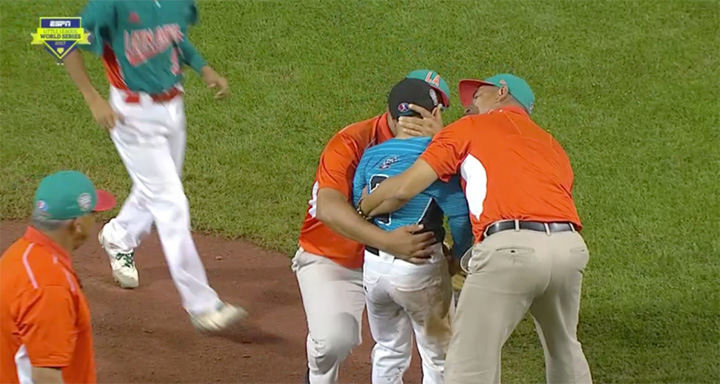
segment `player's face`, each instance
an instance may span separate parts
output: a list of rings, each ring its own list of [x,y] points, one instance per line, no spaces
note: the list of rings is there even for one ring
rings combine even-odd
[[[465,114],[468,115],[483,114],[488,112],[494,108],[497,105],[499,93],[499,88],[492,86],[480,86],[476,91],[473,97],[472,103],[466,107]]]

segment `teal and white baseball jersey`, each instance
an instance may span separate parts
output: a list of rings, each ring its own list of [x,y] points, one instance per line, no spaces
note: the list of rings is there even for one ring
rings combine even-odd
[[[198,13],[194,0],[90,0],[81,14],[83,27],[90,33],[90,45],[78,46],[102,57],[109,83],[117,88],[154,94],[166,91],[182,81],[181,64],[187,64],[198,72],[207,64],[187,38],[188,27],[197,23]]]

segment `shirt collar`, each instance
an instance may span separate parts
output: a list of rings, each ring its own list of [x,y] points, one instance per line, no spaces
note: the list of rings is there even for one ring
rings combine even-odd
[[[529,115],[525,109],[521,107],[515,106],[505,106],[497,109],[493,110],[493,112],[507,112],[524,115],[524,116],[529,117]]]
[[[395,137],[390,128],[388,122],[388,112],[384,112],[378,119],[376,123],[375,128],[376,133],[375,135],[377,143],[378,144],[388,140]]]
[[[47,247],[58,259],[61,262],[72,271],[73,270],[69,253],[52,239],[40,231],[30,226],[28,226],[24,235],[23,238],[29,242]]]

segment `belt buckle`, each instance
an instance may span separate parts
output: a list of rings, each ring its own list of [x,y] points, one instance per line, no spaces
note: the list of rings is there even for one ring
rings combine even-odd
[[[489,236],[488,233],[489,229],[494,225],[497,223],[491,223],[490,225],[486,226],[485,230],[483,232],[483,238],[485,238]]]
[[[498,226],[503,223],[512,221],[514,224],[514,230],[519,232],[520,228],[520,220],[515,219],[513,220],[501,220],[494,222],[487,226],[483,232],[483,237],[487,237],[488,236],[488,232],[490,228],[497,225]]]

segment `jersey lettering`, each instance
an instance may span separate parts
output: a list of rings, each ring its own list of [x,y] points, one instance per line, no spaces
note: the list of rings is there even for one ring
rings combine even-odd
[[[170,70],[173,75],[177,75],[181,73],[181,68],[179,60],[178,50],[174,45],[171,49],[171,65]]]
[[[374,191],[378,187],[380,183],[389,177],[386,175],[376,174],[372,175],[369,181],[369,192]],[[375,216],[376,223],[386,225],[391,225],[391,214],[389,213],[383,215]]]
[[[433,78],[432,76],[432,72],[428,72],[426,76],[426,77],[425,81],[436,86],[439,86],[439,82],[440,78],[439,74],[436,74]]]
[[[431,198],[428,203],[419,220],[418,219],[418,224],[422,224],[424,228],[424,232],[429,231],[434,233],[437,241],[439,242],[444,240],[446,232],[443,226],[444,218],[444,212],[434,198]]]
[[[132,66],[137,66],[146,62],[155,56],[166,51],[172,45],[180,42],[184,39],[184,35],[177,23],[173,23],[145,29],[130,31],[132,32],[125,31],[125,52],[126,58]]]

